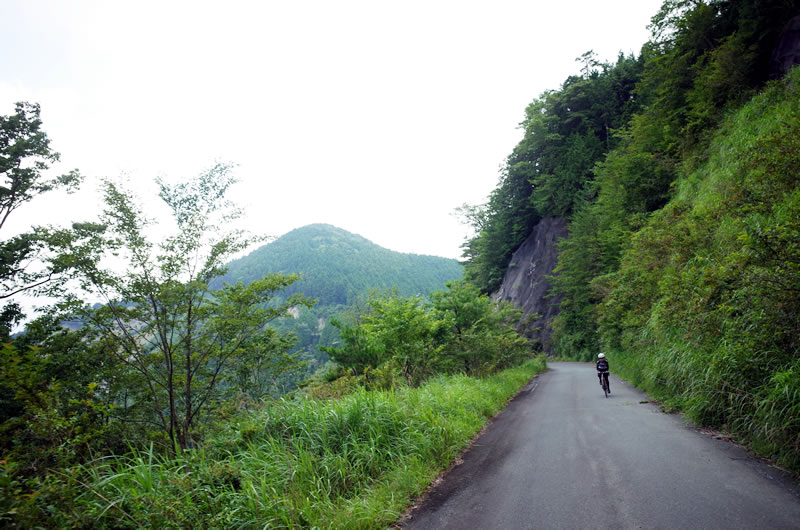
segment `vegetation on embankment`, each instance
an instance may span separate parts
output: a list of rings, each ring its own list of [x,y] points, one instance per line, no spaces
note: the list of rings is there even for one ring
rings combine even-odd
[[[553,320],[550,350],[558,357],[585,361],[607,351],[613,368],[702,425],[725,429],[795,472],[800,471],[800,181],[800,70],[785,70],[791,62],[775,60],[791,46],[791,25],[800,11],[799,1],[667,0],[651,22],[652,37],[637,57],[619,57],[616,63],[597,63],[590,54],[583,55],[581,75],[568,78],[560,89],[544,93],[529,106],[523,126],[526,135],[513,152],[501,181],[484,207],[468,210],[478,235],[465,245],[465,276],[487,292],[497,285],[511,253],[541,217],[561,214],[569,220],[569,236],[560,242],[553,294],[560,296],[559,315]]]
[[[615,364],[630,379],[702,424],[721,427],[742,437],[758,452],[773,457],[794,471],[800,471],[800,236],[800,71],[796,69],[785,81],[774,84],[726,121],[715,138],[709,160],[679,183],[677,196],[636,235],[622,259],[620,270],[608,283],[611,288],[600,310],[601,331],[607,344],[622,347]]]
[[[461,375],[439,376],[416,388],[405,387],[384,391],[360,389],[338,400],[280,400],[255,411],[224,419],[219,429],[207,439],[204,447],[169,458],[152,451],[136,451],[130,455],[97,460],[86,465],[64,470],[60,477],[51,476],[34,498],[16,499],[21,503],[13,508],[17,524],[24,526],[127,528],[152,527],[318,527],[383,528],[395,521],[441,470],[446,469],[480,429],[532,377],[546,368],[541,357],[482,379]]]

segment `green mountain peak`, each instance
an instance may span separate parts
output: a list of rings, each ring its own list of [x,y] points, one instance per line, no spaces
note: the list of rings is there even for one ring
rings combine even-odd
[[[385,249],[358,235],[328,224],[311,224],[293,230],[273,241],[230,263],[228,273],[220,280],[231,283],[239,281],[247,283],[273,272],[302,274],[302,278],[287,291],[287,295],[299,292],[318,300],[321,305],[349,304],[360,294],[373,289],[397,289],[402,296],[424,295],[444,287],[444,283],[462,277],[462,265],[456,260],[439,257],[401,253]]]

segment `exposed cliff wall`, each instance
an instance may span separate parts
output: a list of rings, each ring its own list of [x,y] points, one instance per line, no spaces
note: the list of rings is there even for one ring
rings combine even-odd
[[[800,16],[796,16],[789,21],[783,31],[773,51],[770,64],[770,77],[774,79],[782,77],[795,65],[800,64]]]
[[[540,318],[532,322],[528,336],[539,340],[545,348],[552,331],[549,324],[552,319],[558,312],[558,298],[547,297],[550,286],[547,276],[552,274],[557,262],[558,250],[556,244],[558,240],[567,236],[567,223],[563,218],[551,217],[540,220],[528,237],[513,255],[500,289],[491,296],[495,299],[507,300],[512,302],[523,310],[524,318],[538,313]]]

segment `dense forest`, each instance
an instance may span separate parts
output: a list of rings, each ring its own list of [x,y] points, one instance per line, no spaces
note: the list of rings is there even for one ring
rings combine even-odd
[[[569,236],[561,242],[553,289],[561,297],[560,312],[553,322],[552,351],[560,357],[588,360],[604,350],[623,374],[701,423],[730,430],[795,469],[800,465],[800,342],[796,331],[800,328],[800,210],[800,143],[800,71],[787,71],[797,60],[797,32],[783,31],[797,25],[800,3],[787,1],[668,1],[652,19],[652,38],[637,56],[621,56],[613,63],[598,62],[590,51],[581,57],[581,74],[569,77],[559,89],[543,93],[525,110],[524,137],[508,158],[501,180],[485,205],[467,209],[477,235],[465,244],[466,277],[487,293],[497,289],[511,255],[541,217],[564,216],[569,220]]]
[[[350,305],[367,291],[396,289],[401,296],[425,295],[443,287],[445,283],[462,278],[462,266],[455,260],[431,256],[398,253],[378,246],[362,237],[330,225],[315,224],[296,229],[240,258],[229,262],[227,273],[220,277],[220,282],[250,282],[261,277],[264,271],[299,274],[302,278],[284,291],[288,295],[299,293],[318,300],[317,305]]]

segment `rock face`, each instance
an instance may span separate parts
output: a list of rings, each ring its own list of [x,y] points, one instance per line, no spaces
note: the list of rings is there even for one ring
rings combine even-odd
[[[796,16],[789,21],[784,29],[772,54],[770,65],[770,77],[774,79],[779,78],[786,74],[792,66],[800,64],[800,16]]]
[[[537,314],[541,317],[532,322],[528,329],[533,330],[527,333],[529,337],[540,341],[546,352],[548,348],[548,340],[552,332],[550,325],[551,320],[558,312],[559,297],[547,297],[551,284],[547,277],[552,274],[557,262],[558,251],[556,244],[558,240],[567,236],[567,222],[561,218],[552,217],[542,219],[534,228],[528,237],[513,255],[500,289],[491,295],[493,299],[506,300],[512,302],[523,310],[524,318]]]

